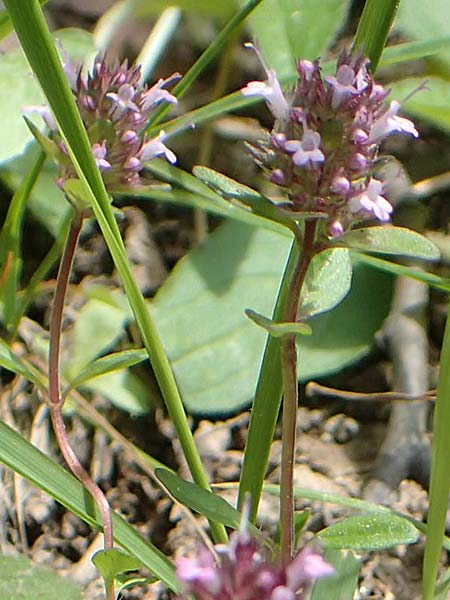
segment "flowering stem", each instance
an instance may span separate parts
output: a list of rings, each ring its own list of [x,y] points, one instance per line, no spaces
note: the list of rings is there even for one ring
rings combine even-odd
[[[57,278],[50,325],[49,364],[49,396],[51,417],[54,431],[58,445],[67,464],[72,472],[96,501],[102,516],[104,539],[104,550],[113,548],[113,532],[111,510],[105,495],[81,464],[70,444],[63,418],[62,409],[64,401],[60,394],[60,355],[62,322],[64,305],[71,269],[78,240],[82,225],[82,217],[81,213],[75,213],[69,231]],[[114,600],[114,587],[112,583],[107,590],[107,600]]]
[[[293,482],[296,440],[296,421],[298,402],[297,360],[296,335],[290,335],[283,338],[281,355],[283,382],[282,450],[280,490],[281,553],[283,565],[287,565],[292,558],[293,552],[294,530],[294,505]],[[295,322],[297,318],[297,313],[301,290],[309,265],[314,254],[314,243],[316,227],[316,221],[305,221],[305,228],[301,252],[292,278],[283,322]]]

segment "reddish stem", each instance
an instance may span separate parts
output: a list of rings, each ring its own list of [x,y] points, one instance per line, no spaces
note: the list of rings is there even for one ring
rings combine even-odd
[[[297,355],[295,334],[283,337],[281,353],[283,382],[282,450],[280,488],[281,556],[283,565],[287,565],[292,560],[294,539],[294,503],[293,484],[296,442],[296,421],[298,402]],[[314,245],[316,226],[316,221],[306,221],[302,246],[299,258],[291,282],[283,322],[296,322],[301,289],[305,279],[308,268],[315,251]]]
[[[103,492],[93,480],[81,464],[70,444],[63,419],[62,410],[64,401],[60,394],[60,353],[63,313],[66,294],[76,248],[82,225],[82,218],[81,214],[75,214],[68,235],[57,278],[50,325],[49,364],[49,394],[51,417],[57,443],[66,462],[72,472],[94,498],[101,512],[104,537],[104,550],[113,548],[113,530],[110,506]],[[107,598],[114,598],[113,586],[107,590]]]

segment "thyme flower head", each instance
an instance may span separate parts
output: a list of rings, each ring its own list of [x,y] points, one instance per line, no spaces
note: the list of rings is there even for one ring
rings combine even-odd
[[[384,195],[383,182],[373,176],[375,162],[378,156],[379,146],[383,139],[393,133],[404,133],[418,138],[418,132],[411,121],[398,115],[400,105],[397,101],[385,102],[389,92],[375,82],[368,68],[369,60],[361,56],[343,53],[338,60],[335,75],[322,77],[319,61],[298,60],[297,64],[298,80],[296,86],[288,93],[283,93],[274,71],[266,68],[267,82],[251,82],[241,90],[244,96],[262,96],[275,118],[274,128],[267,140],[252,150],[256,159],[268,173],[271,181],[282,188],[288,199],[288,209],[294,212],[314,212],[327,214],[327,235],[337,238],[354,223],[366,219],[375,218],[383,222],[389,221],[393,208]]]
[[[218,556],[218,563],[206,548],[202,547],[195,558],[181,558],[176,561],[177,575],[183,594],[191,595],[197,600],[298,600],[302,598],[310,585],[314,580],[332,575],[335,569],[323,559],[321,554],[308,547],[303,548],[287,566],[283,567],[270,561],[254,539],[244,530],[232,534],[228,545],[216,545],[215,549]]]
[[[150,138],[145,131],[151,112],[162,102],[177,104],[177,99],[165,88],[180,77],[177,73],[166,79],[160,79],[151,87],[141,84],[141,70],[139,66],[128,66],[127,62],[108,62],[104,56],[99,55],[95,58],[92,70],[85,76],[81,67],[76,67],[66,60],[64,67],[67,76],[91,144],[93,155],[108,190],[112,190],[119,186],[134,186],[142,180],[140,174],[145,163],[156,157],[163,157],[172,163],[176,163],[176,156],[165,144],[165,133],[161,130],[156,138]],[[28,107],[28,111],[40,114],[50,131],[49,141],[52,145],[52,154],[59,167],[58,184],[62,188],[67,180],[78,177],[49,108],[45,106]]]

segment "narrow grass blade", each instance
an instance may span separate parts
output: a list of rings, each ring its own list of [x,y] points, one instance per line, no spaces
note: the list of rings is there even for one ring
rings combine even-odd
[[[448,431],[448,425],[450,421],[450,313],[448,314],[441,354],[439,379],[433,421],[432,461],[431,467],[428,520],[423,569],[423,600],[431,600],[434,596],[434,588],[436,580],[444,535],[450,488],[450,472],[449,468],[450,454],[450,437]]]
[[[219,53],[227,42],[230,37],[253,10],[260,4],[262,0],[249,0],[238,13],[233,16],[195,63],[173,89],[171,93],[178,98],[182,97],[204,69],[210,64]],[[153,126],[161,121],[162,118],[171,106],[162,106],[158,111],[157,109],[149,122],[149,127]]]
[[[372,72],[376,71],[389,33],[398,8],[400,0],[366,0],[366,1],[353,44],[353,50],[361,52],[370,59]]]
[[[21,256],[22,240],[22,225],[27,200],[37,180],[45,160],[44,152],[40,152],[32,168],[21,185],[13,195],[4,224],[0,232],[0,298],[3,302],[3,315],[6,326],[10,333],[14,333],[14,325],[17,321],[19,284],[22,262]]]
[[[282,385],[281,362],[281,346],[280,339],[268,336],[260,370],[254,401],[252,407],[251,416],[240,479],[238,505],[242,506],[244,500],[248,494],[251,500],[250,522],[255,521],[267,466],[268,458],[281,401]],[[291,280],[292,271],[298,258],[298,246],[294,240],[282,280],[278,297],[273,316],[273,320],[277,321],[282,319],[284,312],[288,289],[288,284]]]
[[[91,526],[97,529],[101,529],[102,518],[94,501],[79,482],[71,475],[32,445],[4,423],[0,421],[0,461],[27,479],[34,485],[41,489]],[[136,530],[121,517],[114,513],[113,518],[115,541],[139,559],[152,573],[158,577],[172,590],[176,590],[176,581],[173,566],[164,554],[138,534]]]
[[[48,100],[59,126],[71,159],[85,191],[86,199],[92,207],[121,278],[161,390],[169,412],[194,479],[199,486],[209,489],[209,482],[192,436],[176,382],[156,328],[132,273],[123,242],[100,173],[97,168],[88,138],[43,15],[37,0],[6,0],[6,5],[27,58]],[[227,539],[227,533],[222,525],[211,523],[211,530],[216,541],[224,543]]]

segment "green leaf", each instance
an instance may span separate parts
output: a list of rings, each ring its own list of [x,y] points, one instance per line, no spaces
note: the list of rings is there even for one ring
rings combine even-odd
[[[74,389],[84,384],[97,377],[116,371],[126,369],[139,363],[147,359],[148,355],[145,349],[140,349],[136,350],[127,350],[113,353],[88,363],[70,382],[64,394],[66,396]]]
[[[357,551],[377,551],[390,548],[400,544],[411,544],[416,542],[419,536],[418,529],[406,519],[393,514],[375,513],[370,515],[349,517],[338,523],[328,527],[319,533],[318,537],[326,547],[344,549],[351,549]]]
[[[217,229],[202,246],[189,253],[175,268],[152,302],[151,309],[180,387],[184,401],[189,410],[203,414],[227,414],[249,403],[253,396],[265,340],[264,332],[252,324],[244,315],[245,308],[263,314],[271,314],[290,245],[290,239],[273,232],[230,221]],[[312,335],[302,338],[299,365],[302,379],[333,372],[369,353],[373,335],[387,314],[391,289],[391,278],[374,270],[360,268],[352,291],[336,310],[311,318]],[[325,269],[341,269],[341,279],[327,290],[320,269],[316,269],[318,284],[311,279],[308,284],[311,295],[310,309],[314,312],[327,309],[340,300],[348,290],[350,272],[345,251],[335,261],[325,254],[316,257]],[[309,302],[307,295],[303,301],[306,308]],[[323,300],[318,294],[322,290]]]
[[[82,590],[80,586],[70,580],[67,576],[63,577],[56,572],[44,567],[35,565],[27,556],[7,556],[1,555],[0,560],[0,597],[4,600],[37,600],[41,599],[50,600],[82,600]]]
[[[421,0],[408,0],[408,2],[400,2],[396,20],[394,25],[396,30],[414,40],[422,41],[437,38],[448,35],[448,24],[450,20],[450,7],[447,0],[429,0],[425,3]],[[446,48],[443,45],[439,54],[439,58],[450,65],[450,49]]]
[[[37,182],[34,186],[27,203],[27,207],[35,219],[42,225],[55,237],[61,229],[63,223],[72,209],[60,189],[55,183],[57,176],[56,166],[48,159],[44,164]],[[27,148],[25,153],[1,166],[0,175],[5,184],[13,190],[17,189],[23,180],[24,173],[31,168],[40,150],[36,143],[31,143]]]
[[[176,5],[181,8],[184,12],[203,15],[221,19],[229,18],[233,13],[235,9],[235,2],[211,2],[211,0],[177,0]],[[134,10],[137,17],[159,16],[163,10],[167,7],[167,0],[154,0],[150,3],[146,0],[134,0]]]
[[[269,67],[275,69],[279,78],[295,75],[295,61],[300,58],[313,60],[324,55],[333,42],[337,33],[344,24],[349,6],[349,2],[341,0],[322,0],[320,4],[320,20],[318,17],[316,0],[267,0],[250,16],[249,22],[258,45]]]
[[[313,332],[311,336],[302,338],[299,348],[299,377],[302,382],[335,372],[368,355],[372,347],[373,337],[382,324],[389,311],[392,294],[392,278],[385,273],[356,264],[353,270],[352,285],[350,292],[340,304],[331,311],[311,318],[308,322],[311,326]]]
[[[93,556],[91,560],[104,580],[106,589],[113,582],[117,575],[131,571],[137,570],[141,568],[142,564],[140,560],[119,548],[109,548],[111,549],[97,551]]]
[[[102,289],[103,298],[92,298],[87,301],[78,313],[73,329],[72,350],[69,361],[65,371],[74,377],[100,354],[113,346],[123,332],[124,325],[128,317],[128,312],[117,299],[117,294],[108,291],[106,287]]]
[[[375,226],[350,231],[340,238],[337,244],[364,251],[384,254],[397,255],[428,260],[438,260],[440,255],[438,248],[428,239],[414,231],[405,228],[390,226]]]
[[[409,78],[388,84],[392,91],[390,97],[394,98],[401,101],[412,94],[402,108],[404,111],[413,116],[421,118],[443,129],[447,132],[450,132],[450,82],[433,76],[429,77],[427,75],[426,80],[423,77]],[[423,90],[424,83],[426,84]]]
[[[326,249],[314,257],[309,266],[301,293],[298,314],[301,318],[305,319],[329,310],[338,305],[345,297],[350,290],[352,274],[352,266],[348,251],[344,248]]]
[[[0,366],[14,373],[21,375],[38,386],[42,388],[43,384],[38,372],[35,369],[28,365],[18,356],[14,353],[6,341],[0,338]]]
[[[415,60],[434,56],[440,53],[449,46],[450,49],[450,37],[446,32],[445,36],[437,38],[426,38],[422,41],[398,44],[385,48],[381,60],[381,66],[386,66],[403,62]]]
[[[359,573],[361,562],[353,553],[349,551],[330,548],[326,548],[324,554],[325,560],[335,568],[335,573],[333,576],[319,580],[314,584],[310,600],[353,600],[358,583]]]
[[[193,483],[183,480],[173,472],[166,469],[158,468],[155,471],[156,476],[162,483],[179,502],[190,509],[210,519],[221,523],[233,529],[238,529],[241,521],[241,513],[232,507],[226,500],[221,497],[201,488]]]
[[[391,274],[406,276],[441,290],[450,292],[450,279],[438,276],[438,275],[424,271],[418,268],[403,265],[371,256],[356,252],[351,252],[353,263],[362,263]]]
[[[74,477],[28,442],[21,436],[0,420],[0,461],[27,479],[33,484],[55,499],[64,506],[91,526],[97,529],[101,528],[101,515],[93,500],[87,493],[84,487]],[[121,517],[113,512],[114,538],[124,549],[141,561],[143,565],[162,580],[171,590],[176,590],[176,580],[173,566],[163,553],[146,540],[130,525]]]
[[[139,378],[128,370],[121,370],[108,373],[90,380],[84,387],[89,390],[99,393],[110,401],[116,407],[127,412],[131,415],[136,416],[141,416],[148,413],[153,405],[153,401],[149,387]]]
[[[29,130],[23,118],[23,108],[27,106],[43,104],[44,100],[40,89],[31,73],[26,58],[20,48],[8,51],[0,56],[0,83],[3,89],[7,89],[8,93],[1,94],[0,101],[0,123],[3,139],[9,142],[0,146],[0,163],[4,163],[23,151],[25,146],[31,139]],[[61,43],[66,51],[76,60],[84,56],[94,48],[92,36],[87,31],[72,29],[55,32],[55,36]],[[41,118],[33,117],[34,121],[41,127],[42,123]]]
[[[220,193],[226,198],[235,199],[252,210],[253,213],[269,220],[272,220],[281,224],[295,232],[297,227],[293,219],[290,215],[288,211],[284,211],[264,196],[252,189],[235,181],[230,178],[207,167],[198,166],[193,169],[194,175],[200,179],[210,187]],[[303,213],[304,217],[310,216],[310,213]]]
[[[399,5],[399,0],[366,0],[354,40],[352,50],[356,52],[361,52],[370,59],[372,72],[375,72],[387,39]]]
[[[253,322],[267,331],[272,337],[284,337],[288,335],[311,335],[312,331],[310,327],[307,324],[299,322],[276,322],[250,309],[246,309],[245,313]]]
[[[147,169],[159,179],[167,182],[174,186],[184,188],[177,195],[173,196],[173,192],[162,191],[155,189],[145,190],[137,190],[138,195],[144,197],[151,197],[157,200],[170,201],[186,204],[200,208],[221,216],[252,224],[258,224],[277,231],[282,231],[282,227],[278,224],[249,211],[243,206],[225,200],[202,181],[188,173],[163,161],[154,160],[147,165]],[[206,168],[196,166],[196,170]],[[258,194],[252,190],[252,194]],[[208,171],[216,172],[208,169]]]

